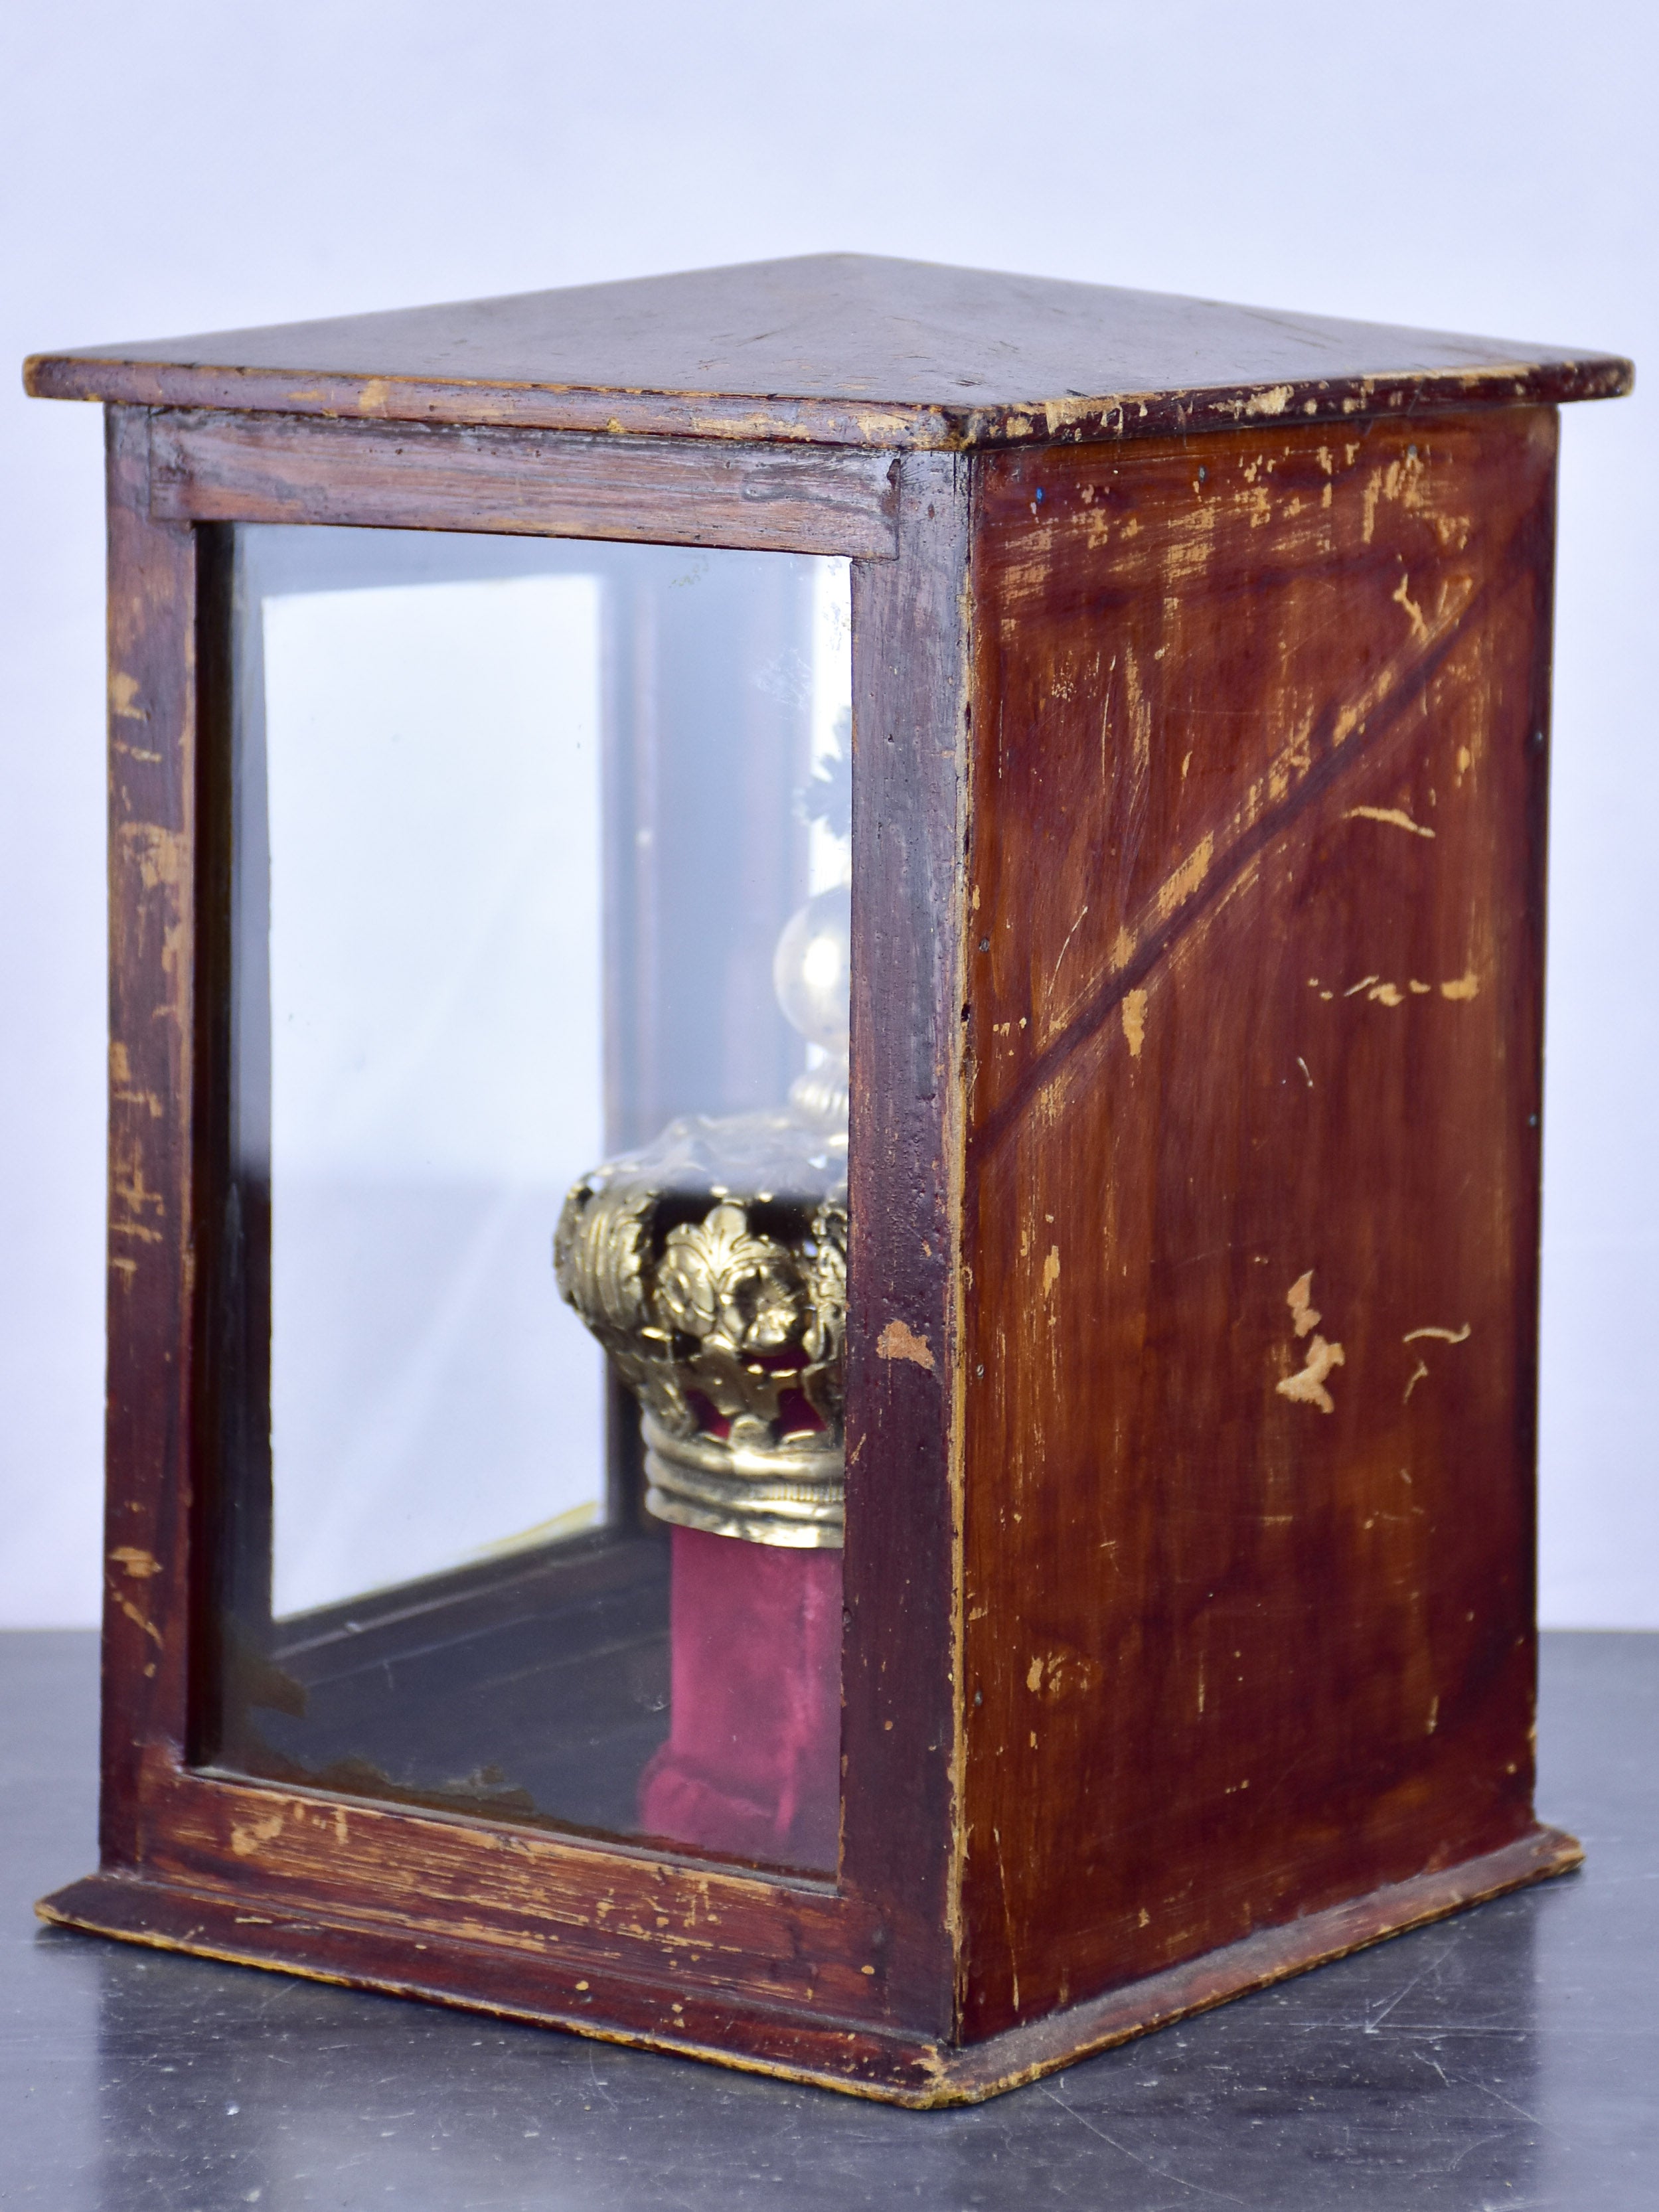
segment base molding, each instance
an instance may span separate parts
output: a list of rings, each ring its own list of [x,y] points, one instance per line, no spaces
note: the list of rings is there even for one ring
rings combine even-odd
[[[544,1989],[527,1989],[522,1971],[507,1973],[500,1950],[467,1940],[419,1944],[403,1932],[349,1917],[299,1911],[249,1893],[229,1895],[192,1890],[115,1871],[94,1875],[42,1899],[35,1910],[46,1923],[121,1940],[456,2007],[773,2075],[916,2108],[977,2102],[1138,2036],[1523,1886],[1570,1871],[1583,1861],[1582,1846],[1563,1831],[1542,1826],[1495,1851],[1419,1875],[1269,1929],[971,2045],[956,2046],[852,2021],[770,2010],[744,1999],[611,1981],[590,1996],[583,1984],[549,1974]]]
[[[1182,1964],[949,2054],[953,2096],[938,2101],[978,2101],[1145,2033],[1534,1882],[1573,1870],[1585,1856],[1577,1839],[1554,1827],[1540,1826],[1498,1850],[1370,1892],[1357,1899],[1257,1933]]]

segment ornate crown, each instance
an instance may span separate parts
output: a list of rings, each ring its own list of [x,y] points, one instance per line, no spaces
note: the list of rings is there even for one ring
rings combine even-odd
[[[843,1360],[847,1225],[844,1127],[804,1115],[797,1111],[675,1121],[651,1147],[592,1171],[568,1195],[554,1240],[558,1289],[594,1334],[641,1405],[649,1510],[669,1522],[774,1546],[839,1548],[843,1528]]]

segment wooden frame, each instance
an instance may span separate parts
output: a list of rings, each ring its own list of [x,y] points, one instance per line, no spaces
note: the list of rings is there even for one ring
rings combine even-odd
[[[967,284],[990,346],[951,396],[901,328],[886,386],[836,358],[787,386],[771,312],[819,295],[784,265],[661,283],[690,319],[676,343],[697,365],[750,313],[757,392],[716,393],[603,368],[633,288],[504,304],[37,361],[31,388],[109,400],[112,1014],[107,1576],[100,1871],[42,1904],[60,1923],[709,2057],[916,2106],[977,2098],[1263,1983],[1577,1863],[1578,1846],[1532,1816],[1532,1535],[1545,796],[1557,400],[1626,388],[1628,364],[1215,308],[893,264],[849,264],[846,293],[946,318]],[[252,521],[470,530],[846,555],[854,562],[854,894],[842,1857],[833,1878],[751,1870],[532,1825],[212,1771],[216,1547],[224,1540],[227,949],[225,577],[213,530]],[[1116,384],[1085,389],[1065,332],[1132,322]],[[501,357],[467,380],[444,366],[476,324]],[[475,1603],[465,1576],[430,1601]]]
[[[150,434],[150,515],[159,521],[351,522],[359,526],[573,536],[893,559],[896,550],[893,461],[888,455],[761,447],[708,447],[668,439],[627,441],[538,431],[308,421],[299,418],[157,412]]]
[[[678,2042],[708,2010],[750,2021],[758,2057],[811,2075],[910,2075],[950,2024],[953,1971],[943,1862],[913,1850],[886,1814],[902,1802],[930,1822],[948,1818],[951,1734],[948,1634],[954,1566],[948,1346],[954,1322],[951,1269],[953,960],[945,897],[957,876],[966,659],[955,592],[967,530],[964,471],[947,458],[830,474],[860,486],[864,506],[850,524],[819,519],[798,545],[769,523],[766,543],[786,550],[858,546],[859,722],[890,734],[861,776],[860,806],[879,824],[855,961],[872,995],[857,1015],[856,1210],[883,1233],[874,1252],[854,1232],[853,1397],[872,1451],[904,1453],[917,1475],[905,1490],[854,1479],[859,1535],[848,1554],[848,1758],[869,1786],[849,1791],[840,1883],[738,1872],[520,1832],[508,1849],[484,1821],[365,1805],[191,1771],[192,1650],[212,1649],[203,1575],[216,1499],[210,1379],[202,1358],[222,1110],[204,1092],[225,975],[210,954],[213,847],[200,829],[223,770],[207,757],[197,669],[199,559],[188,512],[222,516],[227,501],[189,490],[196,455],[222,456],[221,426],[166,427],[159,491],[148,414],[113,408],[110,434],[113,914],[109,1608],[106,1674],[104,1872],[50,1909],[82,1924],[152,1914],[181,1894],[213,1950],[252,1957],[284,1927],[330,1925],[328,1972],[386,1983],[387,1937],[413,1972],[439,1944],[487,1942],[504,1980],[489,2002],[532,2014]],[[704,505],[687,501],[688,455],[630,455],[629,534],[691,544],[754,540],[753,514],[785,477],[823,483],[821,463],[720,453]],[[404,496],[400,458],[374,428],[314,425],[333,476],[327,520],[382,520]],[[440,434],[449,501],[426,525],[459,520],[453,486],[474,473],[483,522],[499,484],[499,455],[471,434]],[[376,1875],[418,1865],[431,1910],[418,1929],[369,1901]],[[240,520],[295,520],[296,495],[290,477],[235,495]],[[878,1349],[892,1319],[938,1353],[931,1369]],[[866,1011],[884,1000],[915,1010],[902,1036]],[[856,1285],[882,1273],[890,1285],[878,1312]],[[903,1164],[919,1146],[938,1170],[920,1182]],[[621,1976],[632,1995],[596,1998],[589,1984]],[[775,2016],[790,2005],[830,2014],[834,2026]],[[579,484],[591,454],[579,439],[568,457]],[[617,521],[615,497],[600,507],[593,535]],[[548,440],[555,482],[568,455]]]

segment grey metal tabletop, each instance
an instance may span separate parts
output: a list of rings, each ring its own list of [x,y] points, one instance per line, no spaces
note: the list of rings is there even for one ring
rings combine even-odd
[[[1544,1638],[1539,1809],[1586,1843],[1583,1871],[1397,1939],[974,2108],[919,2113],[520,2026],[40,1928],[31,1900],[94,1863],[96,1650],[88,1634],[9,1632],[0,1640],[0,2205],[64,2212],[344,2212],[395,2204],[403,2212],[647,2212],[908,2206],[927,2212],[1106,2204],[1129,2212],[1218,2206],[1417,2212],[1651,2212],[1659,2197],[1659,1635],[1556,1634]]]

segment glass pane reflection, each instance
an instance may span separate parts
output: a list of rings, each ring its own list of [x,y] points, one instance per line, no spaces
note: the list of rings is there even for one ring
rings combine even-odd
[[[270,596],[262,605],[270,869],[270,1176],[281,1202],[271,1227],[273,1608],[280,1617],[434,1571],[554,1520],[573,1528],[598,1520],[602,1492],[603,1372],[592,1348],[549,1297],[546,1225],[569,1181],[602,1144],[598,586],[593,577],[538,575]]]
[[[844,1285],[850,639],[848,563],[812,558],[413,533],[256,527],[234,532],[233,1182],[226,1224],[224,1636],[203,1756],[230,1769],[348,1792],[632,1836],[769,1863],[832,1869],[839,1813],[840,1335]],[[605,1267],[601,1216],[650,1188],[635,1306],[607,1305],[572,1254]]]

